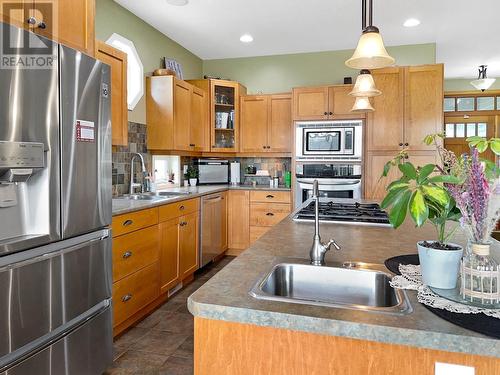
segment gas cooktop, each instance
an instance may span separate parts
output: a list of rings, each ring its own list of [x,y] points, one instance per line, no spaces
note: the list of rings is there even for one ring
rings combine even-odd
[[[361,203],[357,202],[351,203],[330,201],[326,202],[320,202],[319,207],[319,222],[354,224],[374,225],[379,226],[390,226],[387,213],[381,209],[379,205],[375,203]],[[296,221],[313,222],[315,214],[315,202],[313,201],[296,213],[293,219]]]

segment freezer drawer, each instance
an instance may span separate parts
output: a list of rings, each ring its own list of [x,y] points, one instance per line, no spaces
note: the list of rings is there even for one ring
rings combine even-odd
[[[2,375],[26,375],[30,374],[43,375],[95,375],[102,374],[112,362],[112,332],[111,323],[112,319],[111,308],[109,307],[99,314],[72,331],[49,346],[27,358],[27,359],[4,372],[0,373]]]
[[[0,368],[14,359],[24,355],[31,350],[34,341],[46,340],[50,335],[86,313],[99,304],[111,298],[112,273],[111,256],[111,238],[109,230],[102,230],[93,233],[23,252],[0,258]]]

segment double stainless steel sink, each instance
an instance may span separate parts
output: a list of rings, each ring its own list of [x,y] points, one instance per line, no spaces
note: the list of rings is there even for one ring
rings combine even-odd
[[[172,192],[169,191],[165,192],[154,192],[156,193],[151,192],[136,194],[129,194],[120,196],[115,199],[134,200],[138,200],[153,201],[171,199],[183,196],[187,196],[191,194],[191,192]]]
[[[383,265],[347,262],[331,266],[314,266],[298,260],[283,260],[274,264],[271,270],[255,284],[250,293],[254,298],[274,301],[359,310],[388,314],[405,314],[410,313],[412,309],[404,290],[395,289],[390,286],[391,275],[385,271]]]

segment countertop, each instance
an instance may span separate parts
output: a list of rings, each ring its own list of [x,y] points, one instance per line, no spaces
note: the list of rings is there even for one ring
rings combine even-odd
[[[258,325],[395,344],[400,344],[446,351],[485,355],[500,358],[500,348],[499,341],[454,325],[438,317],[417,302],[415,291],[407,291],[414,312],[406,315],[391,315],[355,310],[259,300],[250,296],[249,291],[260,278],[269,271],[276,257],[308,259],[314,231],[313,223],[295,223],[289,217],[274,227],[188,298],[188,310],[197,317]],[[382,264],[386,258],[398,255],[416,253],[416,241],[435,238],[434,228],[426,227],[418,229],[409,221],[397,230],[391,228],[340,224],[320,224],[323,241],[334,237],[343,250],[327,252],[326,262],[359,261]],[[464,238],[457,234],[453,242],[464,244]]]
[[[185,193],[189,192],[190,194],[174,197],[169,197],[159,200],[132,200],[115,197],[112,200],[112,212],[113,216],[127,213],[163,205],[171,203],[185,200],[223,191],[232,190],[255,190],[278,191],[291,191],[291,189],[281,186],[277,188],[271,188],[265,185],[258,185],[255,187],[248,185],[226,185],[204,185],[193,187],[179,187],[166,189],[160,191],[179,192]]]

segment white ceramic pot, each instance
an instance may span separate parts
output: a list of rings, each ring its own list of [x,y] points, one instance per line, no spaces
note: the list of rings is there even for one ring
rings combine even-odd
[[[189,181],[190,186],[194,187],[195,186],[197,185],[197,178],[190,178]]]
[[[429,248],[422,245],[423,241],[417,243],[423,284],[440,289],[452,289],[456,287],[460,264],[463,253],[463,249],[460,245],[454,244],[448,244],[460,248],[457,250],[444,250]],[[435,241],[426,241],[430,243]]]

